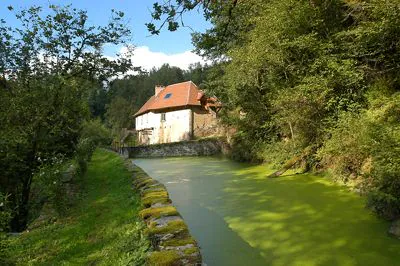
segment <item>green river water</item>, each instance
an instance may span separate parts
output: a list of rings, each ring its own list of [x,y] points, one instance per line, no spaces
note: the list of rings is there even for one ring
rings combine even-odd
[[[165,184],[175,205],[187,223],[192,234],[200,245],[204,262],[209,266],[227,266],[244,265],[248,266],[271,265],[400,265],[400,240],[391,238],[386,234],[389,224],[378,219],[365,209],[364,199],[345,188],[331,182],[326,178],[307,174],[297,175],[288,174],[276,179],[267,179],[266,175],[272,171],[265,164],[257,166],[234,162],[227,159],[214,157],[185,157],[162,159],[135,159],[134,162],[151,176]]]

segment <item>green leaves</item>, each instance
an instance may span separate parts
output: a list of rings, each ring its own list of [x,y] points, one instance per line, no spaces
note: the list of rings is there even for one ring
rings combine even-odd
[[[0,152],[0,165],[4,174],[0,177],[1,191],[13,194],[12,205],[15,211],[11,230],[23,230],[27,224],[30,188],[34,175],[44,162],[60,154],[67,157],[72,156],[78,141],[82,124],[89,116],[88,98],[90,90],[103,82],[133,68],[130,60],[122,55],[115,60],[102,56],[101,49],[106,44],[124,44],[131,33],[123,21],[124,12],[113,11],[110,21],[105,26],[89,25],[86,11],[73,9],[69,6],[60,6],[50,5],[48,13],[43,14],[41,7],[35,6],[15,12],[21,26],[15,27],[0,24],[0,89],[0,118],[0,149],[7,152]]]

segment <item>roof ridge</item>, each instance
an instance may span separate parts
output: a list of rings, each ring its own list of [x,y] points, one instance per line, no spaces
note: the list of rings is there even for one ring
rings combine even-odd
[[[189,81],[185,81],[181,82],[168,85],[165,87],[168,87],[181,84],[185,83],[189,83],[192,82],[193,83],[190,79]]]

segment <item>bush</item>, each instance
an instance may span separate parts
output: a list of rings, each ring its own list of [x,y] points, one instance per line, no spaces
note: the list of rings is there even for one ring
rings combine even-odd
[[[400,197],[391,195],[391,194],[383,192],[377,189],[368,194],[367,202],[367,206],[375,212],[379,216],[387,220],[393,220],[400,216]]]
[[[254,143],[254,140],[251,139],[246,132],[240,131],[233,137],[232,142],[232,150],[231,155],[232,159],[236,161],[247,162],[254,162],[261,161],[261,159],[258,155],[258,152],[260,145]]]
[[[111,133],[109,129],[105,127],[99,119],[94,119],[96,120],[92,120],[84,122],[81,133],[81,139],[89,139],[97,146],[106,146],[110,145],[112,140]]]
[[[75,154],[73,158],[66,158],[62,154],[54,156],[50,161],[43,161],[39,170],[34,177],[32,187],[32,195],[30,205],[30,219],[31,221],[39,216],[42,210],[44,203],[48,203],[56,210],[58,214],[64,214],[74,202],[75,198],[75,189],[82,182],[78,178],[83,176],[87,169],[87,164],[90,160],[97,145],[107,145],[109,140],[109,135],[107,129],[101,124],[99,120],[95,120],[84,123],[82,132],[82,136],[78,141],[75,148]]]
[[[83,176],[87,168],[87,162],[91,157],[95,147],[91,140],[87,139],[80,139],[76,148],[75,158],[67,159],[62,155],[54,156],[51,161],[44,162],[33,178],[30,208],[30,221],[31,221],[38,217],[42,211],[42,207],[46,203],[50,204],[55,209],[60,216],[66,213],[66,212],[75,201],[75,191],[77,187],[79,187],[81,181],[79,178]]]
[[[34,177],[31,190],[32,192],[30,206],[30,221],[31,221],[38,217],[42,210],[44,203],[49,203],[60,214],[64,213],[66,209],[67,201],[66,193],[65,189],[63,185],[64,173],[67,169],[70,164],[71,164],[71,160],[67,160],[61,155],[53,157],[51,162],[44,163],[40,168],[38,173]]]
[[[322,148],[318,152],[318,156],[321,160],[322,165],[332,170],[335,177],[345,182],[348,181],[349,176],[357,177],[362,174],[363,164],[368,163],[368,159],[370,155],[369,143],[371,140],[368,134],[369,129],[368,126],[369,122],[365,114],[342,113],[335,128],[331,129],[329,132],[331,138],[325,142]]]
[[[87,162],[89,162],[91,158],[96,147],[95,143],[92,139],[88,138],[81,138],[78,143],[76,149],[76,155],[75,157],[79,167],[80,174],[82,174],[86,172],[87,168]]]
[[[400,94],[396,93],[386,97],[370,99],[370,109],[358,115],[344,114],[340,117],[336,127],[330,131],[332,137],[324,143],[323,148],[319,150],[318,154],[325,166],[331,168],[344,182],[348,181],[348,177],[358,178],[362,190],[368,193],[368,206],[379,216],[385,219],[391,220],[400,217],[400,111]]]
[[[380,216],[388,220],[392,220],[400,217],[400,130],[399,119],[392,122],[393,116],[389,115],[385,112],[381,112],[378,116],[374,116],[374,119],[379,122],[369,129],[372,137],[371,153],[373,157],[371,175],[371,183],[372,191],[368,198],[368,205]],[[400,115],[400,103],[399,106],[392,108],[387,108],[387,112],[392,112],[397,109],[398,111],[397,115]],[[389,101],[387,105],[391,105]]]
[[[12,215],[8,199],[9,195],[8,194],[4,194],[0,192],[0,233],[8,231],[9,227],[9,223],[11,219]]]
[[[9,258],[9,241],[7,236],[6,233],[9,229],[9,223],[11,219],[12,215],[11,210],[9,206],[8,195],[2,194],[0,191],[0,265],[12,265],[8,258]]]
[[[9,240],[7,236],[4,232],[0,232],[0,265],[14,265],[10,260]]]

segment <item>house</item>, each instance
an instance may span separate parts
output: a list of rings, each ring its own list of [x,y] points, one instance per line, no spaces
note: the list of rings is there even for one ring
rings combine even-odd
[[[188,81],[167,86],[155,86],[155,93],[140,109],[135,115],[135,125],[139,144],[150,144],[176,142],[212,135],[217,125],[217,112],[221,109],[221,105],[214,97],[207,97],[192,81]]]

